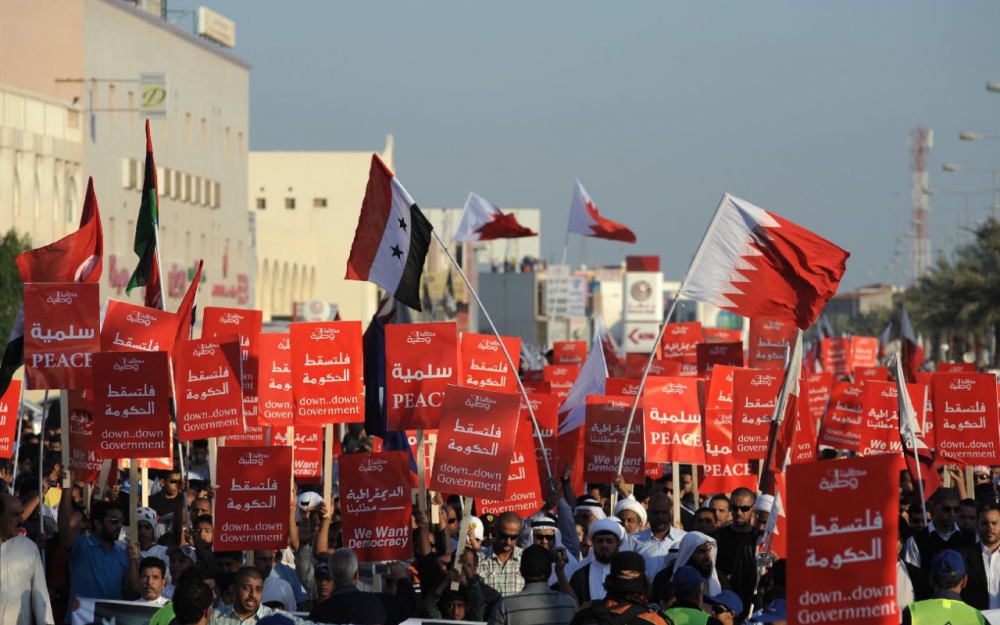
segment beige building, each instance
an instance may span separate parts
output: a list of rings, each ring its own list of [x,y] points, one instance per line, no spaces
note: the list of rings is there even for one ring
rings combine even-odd
[[[378,288],[371,283],[345,280],[346,267],[367,185],[372,152],[250,152],[249,157],[248,195],[249,209],[256,220],[256,272],[257,290],[256,307],[263,311],[265,320],[291,320],[296,310],[315,298],[336,305],[343,319],[368,321],[377,307]],[[393,169],[393,139],[389,135],[379,157]]]
[[[14,229],[31,234],[35,246],[47,243],[77,227],[87,176],[93,176],[104,225],[105,255],[102,295],[125,300],[124,288],[137,261],[131,249],[139,207],[145,149],[144,116],[139,111],[145,86],[161,87],[162,105],[150,114],[160,193],[160,245],[168,308],[175,309],[187,288],[197,259],[205,259],[205,275],[198,302],[203,306],[250,307],[254,304],[252,258],[246,209],[249,65],[222,47],[166,23],[157,15],[120,0],[0,0],[0,230]],[[131,301],[141,302],[141,292],[134,290]]]

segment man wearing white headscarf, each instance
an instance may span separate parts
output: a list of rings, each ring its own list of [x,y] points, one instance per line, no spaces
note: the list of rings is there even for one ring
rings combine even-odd
[[[610,571],[610,565],[613,555],[619,551],[626,536],[625,531],[617,518],[606,518],[592,522],[587,531],[593,545],[591,552],[581,563],[581,567],[572,575],[569,584],[576,597],[578,605],[583,606],[594,600],[603,599],[606,593],[604,582]]]
[[[718,551],[716,541],[708,535],[696,531],[686,533],[678,544],[678,554],[662,573],[664,575],[669,574],[672,579],[678,569],[685,566],[691,567],[698,571],[708,585],[708,590],[706,594],[714,596],[719,594],[723,590],[730,589],[728,578],[716,570],[715,563]]]
[[[578,504],[574,510],[574,515],[586,517],[589,523],[606,518],[606,514],[599,502],[590,497],[584,497]]]
[[[564,568],[564,573],[568,580],[581,565],[578,554],[573,555],[563,541],[563,535],[559,528],[555,519],[547,514],[541,513],[528,519],[529,531],[526,544],[522,544],[523,549],[533,544],[545,547],[553,555],[552,572],[548,583],[551,587],[558,585],[559,581],[556,572],[555,555],[558,550],[562,549],[567,552],[567,562]]]
[[[614,509],[614,513],[621,521],[628,535],[634,534],[642,530],[646,524],[647,516],[646,509],[631,495],[619,500]]]

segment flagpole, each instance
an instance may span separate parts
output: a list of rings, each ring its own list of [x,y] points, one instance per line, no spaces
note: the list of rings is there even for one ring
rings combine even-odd
[[[160,297],[163,310],[168,310],[166,295],[164,288],[165,276],[162,269],[162,264],[160,251],[161,249],[159,237],[159,202],[157,196],[157,220],[153,227],[154,234],[155,250],[154,255],[157,265],[157,270],[159,275]]]
[[[909,423],[910,413],[904,415],[901,409],[898,416],[901,431],[903,431],[902,425],[904,417],[908,423],[906,430],[909,439],[908,443],[912,451],[916,468],[917,478],[917,485],[924,518],[927,518],[926,504],[919,457],[917,446],[916,434],[912,426],[914,424]],[[895,365],[898,389],[902,392],[906,392],[906,384],[902,361],[900,352],[895,352],[887,358],[890,362],[895,358]],[[901,408],[904,401],[904,399],[901,394],[899,398]],[[926,407],[926,398],[927,388],[925,387],[925,395],[923,399]]]
[[[527,393],[513,360],[504,342],[474,287],[448,248],[434,229],[430,231],[441,246],[449,259],[453,264],[469,290],[490,326],[510,367],[527,408],[545,465],[550,484],[553,480],[553,474],[548,460],[548,456],[540,430]]]

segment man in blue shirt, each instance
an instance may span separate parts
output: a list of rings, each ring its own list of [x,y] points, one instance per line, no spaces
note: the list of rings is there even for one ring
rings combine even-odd
[[[123,590],[128,590],[127,579],[129,559],[124,548],[116,543],[121,531],[123,516],[120,506],[113,502],[95,502],[91,512],[91,532],[76,535],[70,526],[72,514],[72,489],[64,489],[60,500],[59,517],[59,529],[63,546],[69,554],[70,578],[70,596],[96,599],[123,600]]]

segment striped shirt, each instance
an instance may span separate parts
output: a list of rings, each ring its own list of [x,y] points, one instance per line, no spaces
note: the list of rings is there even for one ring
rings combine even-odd
[[[545,582],[532,582],[526,584],[521,592],[504,598],[495,607],[489,619],[488,625],[566,625],[572,620],[577,608],[576,603],[572,597],[561,592],[551,590]]]
[[[494,588],[505,598],[521,591],[524,586],[524,581],[519,571],[522,548],[514,546],[512,555],[503,564],[492,551],[479,563],[478,573],[484,584]]]

